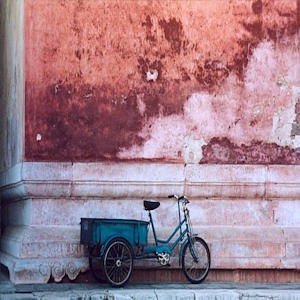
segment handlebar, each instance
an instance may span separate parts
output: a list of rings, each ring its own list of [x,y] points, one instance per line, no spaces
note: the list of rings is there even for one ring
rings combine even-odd
[[[175,195],[169,195],[168,198],[175,198],[178,200],[176,201],[181,201],[185,203],[186,204],[190,203],[189,202],[188,198],[186,198],[188,197],[184,195],[180,197],[178,197],[178,196],[174,194]]]

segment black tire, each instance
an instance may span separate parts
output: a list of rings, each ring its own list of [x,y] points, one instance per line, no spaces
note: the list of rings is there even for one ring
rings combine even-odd
[[[195,257],[192,255],[190,242],[187,242],[184,246],[182,254],[182,266],[183,272],[188,281],[192,282],[197,284],[203,282],[209,273],[211,260],[210,253],[208,246],[204,240],[199,237],[193,237],[192,240],[194,250],[197,257]]]
[[[90,270],[94,278],[100,283],[106,282],[106,280],[103,273],[103,267],[101,255],[101,250],[102,246],[98,244],[91,248],[90,247],[89,256],[89,264]]]
[[[107,245],[104,252],[103,261],[103,272],[105,277],[110,285],[114,287],[121,287],[125,285],[129,280],[132,273],[133,267],[133,251],[131,246],[125,239],[121,238],[115,238]]]

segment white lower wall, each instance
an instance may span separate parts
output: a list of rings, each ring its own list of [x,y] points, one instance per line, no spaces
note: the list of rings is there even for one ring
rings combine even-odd
[[[161,202],[161,206],[153,212],[157,233],[162,237],[167,237],[178,222],[177,204],[171,199],[166,199],[169,194],[187,195],[190,199],[189,207],[194,231],[208,242],[211,252],[213,269],[299,269],[298,259],[300,252],[300,221],[298,217],[300,213],[300,166],[214,165],[194,165],[123,163],[74,163],[22,163],[0,175],[2,205],[2,219],[7,227],[2,237],[1,246],[0,262],[8,267],[12,281],[16,283],[26,283],[47,282],[51,275],[58,282],[65,276],[74,279],[79,273],[88,269],[87,249],[80,244],[80,221],[82,217],[98,218],[149,219],[143,208],[143,199],[157,200]],[[178,268],[177,257],[174,257],[172,267]],[[138,267],[149,266],[140,262]]]

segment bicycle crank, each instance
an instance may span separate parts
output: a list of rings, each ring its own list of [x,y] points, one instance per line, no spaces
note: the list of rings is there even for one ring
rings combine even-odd
[[[166,266],[169,265],[170,259],[170,255],[165,251],[164,251],[161,253],[156,252],[156,255],[159,261],[162,266]]]

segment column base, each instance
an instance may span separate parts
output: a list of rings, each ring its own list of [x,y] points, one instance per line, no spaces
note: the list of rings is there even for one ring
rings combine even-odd
[[[15,284],[34,284],[47,283],[52,277],[55,282],[60,282],[66,275],[69,280],[74,280],[81,272],[85,272],[88,268],[88,258],[68,259],[19,259],[12,256],[4,253],[0,253],[0,263],[4,265],[8,269],[9,273],[10,281]]]

